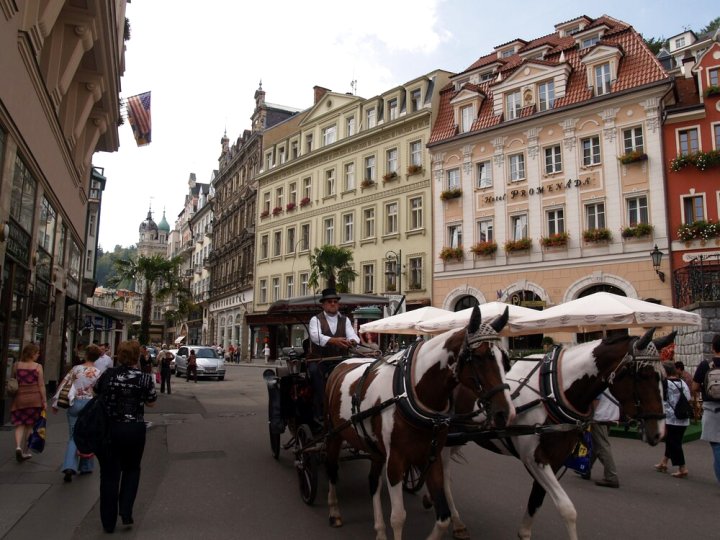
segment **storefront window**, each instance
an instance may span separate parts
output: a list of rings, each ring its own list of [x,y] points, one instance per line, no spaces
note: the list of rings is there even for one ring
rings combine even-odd
[[[28,232],[32,231],[32,227],[34,214],[34,204],[37,185],[35,180],[18,155],[16,158],[12,192],[10,213],[13,218]]]
[[[40,209],[40,220],[38,230],[38,246],[45,250],[51,256],[54,254],[54,243],[57,213],[47,199],[43,197]]]
[[[64,223],[58,230],[59,237],[58,244],[57,261],[60,266],[64,266],[65,260],[65,249],[68,230],[67,231],[67,227]]]

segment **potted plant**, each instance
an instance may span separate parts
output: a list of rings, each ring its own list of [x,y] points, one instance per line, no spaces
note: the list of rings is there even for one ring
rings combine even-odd
[[[543,247],[559,247],[566,246],[568,242],[569,237],[569,233],[564,232],[553,234],[547,237],[541,237],[540,242]]]
[[[720,237],[720,223],[702,220],[699,220],[688,224],[683,224],[678,227],[677,234],[679,239],[685,242],[690,242],[697,239],[705,241],[711,239]]]
[[[422,167],[423,166],[419,165],[412,164],[408,166],[407,171],[408,175],[412,175],[420,173],[422,171]]]
[[[649,224],[643,223],[639,223],[634,226],[627,227],[621,230],[621,236],[626,239],[635,238],[642,238],[651,235],[653,230],[653,226]]]
[[[628,164],[642,161],[646,161],[648,158],[647,154],[639,151],[630,151],[617,158],[623,164]]]
[[[309,205],[311,201],[309,197],[305,197],[301,199],[299,204],[301,208],[306,206]]]
[[[461,188],[456,188],[452,189],[445,190],[440,194],[440,198],[445,201],[461,197],[463,193]]]
[[[383,176],[383,181],[386,182],[394,180],[398,178],[398,175],[396,171],[391,171]]]
[[[612,234],[610,230],[606,228],[596,228],[583,231],[583,238],[585,242],[595,243],[612,240]]]
[[[690,165],[695,166],[698,170],[703,171],[720,165],[720,151],[716,150],[711,150],[707,152],[701,151],[694,153],[679,155],[670,162],[670,167],[672,171],[677,172]]]
[[[444,247],[440,252],[439,256],[443,261],[447,262],[451,260],[456,260],[458,263],[464,259],[464,251],[462,246],[460,246],[456,248],[450,247]]]
[[[471,250],[475,255],[488,256],[492,255],[496,253],[498,247],[496,242],[492,241],[486,241],[482,242],[478,242],[471,247]]]
[[[506,253],[510,253],[530,249],[532,245],[532,240],[529,238],[522,238],[517,240],[511,240],[507,241],[504,245],[504,249]]]
[[[265,218],[269,216],[270,212],[269,210],[263,210],[260,214],[260,218]]]
[[[275,217],[276,216],[282,213],[283,210],[282,207],[278,206],[274,208],[273,207],[272,213]]]
[[[365,178],[361,183],[361,187],[363,188],[367,188],[375,185],[375,181],[369,178]]]
[[[296,208],[296,203],[294,202],[288,202],[286,206],[286,211],[290,212]]]
[[[715,85],[711,85],[705,90],[704,95],[706,97],[712,97],[720,95],[720,86]]]

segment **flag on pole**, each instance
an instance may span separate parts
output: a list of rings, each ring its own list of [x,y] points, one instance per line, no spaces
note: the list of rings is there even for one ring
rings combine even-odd
[[[127,98],[127,112],[129,121],[132,128],[135,139],[138,146],[145,146],[151,142],[151,91]]]

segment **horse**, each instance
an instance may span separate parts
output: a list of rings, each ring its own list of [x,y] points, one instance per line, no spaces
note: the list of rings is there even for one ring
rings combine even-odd
[[[370,458],[369,486],[373,504],[376,540],[387,539],[382,509],[380,476],[384,468],[392,507],[390,521],[395,540],[400,540],[406,516],[403,500],[403,476],[412,465],[425,471],[427,485],[436,508],[436,521],[428,539],[440,539],[450,523],[450,511],[443,491],[443,469],[440,457],[448,432],[450,405],[453,389],[459,385],[466,387],[473,397],[482,401],[495,425],[504,426],[512,423],[515,413],[502,365],[502,355],[496,343],[500,339],[498,334],[508,321],[508,311],[489,323],[482,323],[479,309],[475,308],[466,329],[449,331],[426,342],[415,342],[411,348],[384,360],[348,359],[334,368],[326,384],[325,407],[325,423],[327,431],[326,466],[329,482],[328,502],[330,526],[340,527],[342,523],[336,492],[339,454],[344,441],[356,449],[368,454]]]
[[[564,424],[583,425],[590,421],[593,411],[593,400],[608,388],[618,402],[624,415],[641,422],[643,440],[651,446],[657,445],[664,435],[665,428],[662,395],[662,370],[658,351],[674,340],[675,333],[653,341],[654,327],[640,338],[628,336],[599,340],[567,348],[562,354],[547,357],[538,363],[517,361],[506,375],[517,414],[515,426],[550,426]],[[575,507],[555,476],[582,436],[580,429],[559,429],[555,432],[551,428],[538,433],[518,435],[500,439],[480,439],[475,441],[481,446],[494,452],[517,457],[534,479],[526,510],[517,536],[524,540],[530,539],[533,518],[548,492],[564,520],[570,540],[577,540]],[[448,447],[443,453],[445,488],[451,511],[454,538],[470,538],[455,506],[450,491],[449,466],[452,452],[459,447]],[[456,390],[456,414],[472,414],[477,408],[473,397],[462,388]],[[485,417],[482,412],[473,419],[481,424]]]

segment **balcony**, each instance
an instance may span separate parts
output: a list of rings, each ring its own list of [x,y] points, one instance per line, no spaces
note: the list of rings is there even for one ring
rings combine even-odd
[[[682,308],[700,302],[720,302],[720,254],[699,256],[691,261],[685,266],[674,271],[674,288],[675,306]]]

